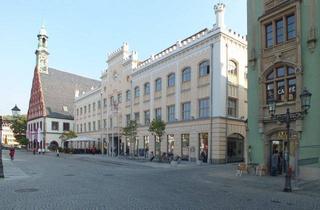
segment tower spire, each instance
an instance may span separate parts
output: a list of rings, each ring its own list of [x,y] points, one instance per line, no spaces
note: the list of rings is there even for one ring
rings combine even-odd
[[[47,46],[47,42],[48,38],[47,31],[43,23],[42,24],[42,25],[39,32],[37,36],[38,40],[38,47],[35,53],[36,55],[36,60],[37,70],[41,73],[48,73],[48,56],[49,54]]]

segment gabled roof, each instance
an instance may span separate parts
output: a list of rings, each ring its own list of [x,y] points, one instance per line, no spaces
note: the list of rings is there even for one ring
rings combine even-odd
[[[87,91],[93,87],[95,88],[100,87],[100,81],[65,72],[51,68],[48,69],[48,74],[44,73],[40,73],[40,77],[41,83],[44,99],[46,112],[46,116],[48,117],[64,119],[73,119],[74,111],[73,113],[75,93],[76,90],[80,92]]]

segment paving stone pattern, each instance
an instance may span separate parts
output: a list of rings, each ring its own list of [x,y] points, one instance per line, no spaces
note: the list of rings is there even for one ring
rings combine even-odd
[[[235,165],[204,165],[200,166],[188,163],[184,163],[174,167],[163,163],[153,163],[146,161],[140,161],[128,160],[96,155],[69,155],[61,154],[61,157],[57,157],[53,154],[37,155],[28,152],[18,151],[14,161],[9,160],[6,153],[3,158],[6,178],[0,181],[0,209],[109,209],[220,209],[320,209],[320,184],[305,184],[299,185],[305,187],[291,193],[285,193],[281,191],[284,183],[284,177],[262,177],[247,175],[235,176]]]

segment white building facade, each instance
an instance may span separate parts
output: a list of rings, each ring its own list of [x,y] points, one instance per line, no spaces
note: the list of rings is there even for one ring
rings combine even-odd
[[[247,105],[247,45],[246,38],[226,28],[224,24],[224,4],[217,4],[214,8],[216,15],[216,23],[212,29],[205,29],[187,38],[177,42],[171,46],[143,61],[139,61],[136,51],[130,51],[127,43],[113,53],[109,54],[107,59],[108,67],[101,77],[101,104],[103,108],[100,122],[105,122],[105,126],[101,128],[101,141],[109,154],[124,154],[132,153],[139,156],[152,152],[157,155],[164,153],[171,153],[187,160],[195,161],[200,159],[200,154],[204,152],[206,157],[204,162],[213,163],[221,163],[241,161],[245,160]],[[162,119],[166,124],[166,133],[162,138],[161,142],[157,141],[148,131],[150,122],[156,117]],[[128,141],[122,134],[122,130],[130,120],[136,120],[139,126],[135,143]],[[88,95],[86,105],[76,100],[75,106],[80,109],[98,100],[93,96]],[[88,122],[83,118],[75,121],[76,127]]]

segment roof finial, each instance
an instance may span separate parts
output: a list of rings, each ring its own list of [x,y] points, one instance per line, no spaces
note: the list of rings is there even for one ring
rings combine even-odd
[[[42,19],[41,29],[40,27],[39,35],[42,35],[47,36],[47,33],[44,22]]]

